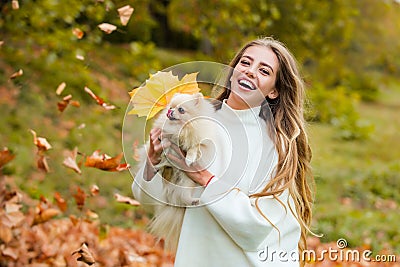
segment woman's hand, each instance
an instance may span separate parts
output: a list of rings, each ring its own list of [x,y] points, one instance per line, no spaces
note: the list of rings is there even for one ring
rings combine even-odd
[[[195,182],[202,186],[205,186],[212,176],[212,174],[207,170],[203,168],[198,164],[195,162],[189,166],[186,162],[185,160],[185,156],[184,154],[176,144],[171,143],[170,148],[174,150],[176,154],[172,153],[170,153],[166,154],[166,157],[178,168],[179,168],[185,172],[187,176]]]
[[[161,160],[161,154],[163,150],[163,147],[161,143],[161,129],[157,128],[153,128],[150,132],[149,148],[147,152],[148,161],[153,165],[157,165]]]
[[[161,159],[161,154],[165,146],[169,145],[167,144],[162,144],[161,129],[157,128],[154,128],[150,130],[149,148],[147,152],[147,159],[145,172],[146,176],[145,178],[148,182],[149,181],[154,177],[158,170],[153,167],[159,163],[160,163]]]

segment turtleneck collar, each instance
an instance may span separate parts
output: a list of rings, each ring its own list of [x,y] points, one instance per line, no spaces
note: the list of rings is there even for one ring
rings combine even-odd
[[[246,123],[244,122],[251,123],[258,123],[258,120],[261,108],[261,105],[259,106],[241,110],[234,109],[230,107],[227,103],[227,99],[224,99],[221,107],[221,111],[236,115],[236,117],[240,119],[242,123]]]

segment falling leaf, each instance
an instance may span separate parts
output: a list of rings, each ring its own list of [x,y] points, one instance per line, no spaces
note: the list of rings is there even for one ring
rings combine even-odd
[[[91,220],[94,220],[99,219],[99,215],[96,213],[90,210],[87,210],[86,213],[86,217]]]
[[[64,159],[63,164],[65,166],[72,169],[79,174],[81,174],[81,171],[77,163],[76,162],[76,158],[78,153],[78,149],[79,148],[75,147],[71,154]]]
[[[42,170],[46,172],[47,174],[50,170],[50,169],[47,162],[47,158],[43,155],[39,155],[39,157],[37,161],[37,167]]]
[[[18,0],[12,0],[12,9],[15,10],[19,9],[19,4]]]
[[[108,23],[101,23],[103,24],[99,24],[98,27],[103,31],[108,34],[109,34],[116,30],[117,28],[116,26]]]
[[[37,137],[37,135],[35,131],[34,130],[30,130],[30,131],[33,135],[34,140],[34,144],[38,147],[39,151],[46,151],[52,148],[52,147],[48,142],[46,138],[41,137]]]
[[[114,199],[115,198],[117,202],[122,203],[128,204],[134,206],[139,206],[140,204],[141,203],[136,200],[129,197],[123,196],[117,193],[115,193],[114,195]]]
[[[66,87],[66,83],[64,82],[63,82],[57,87],[56,92],[57,93],[55,94],[60,95]]]
[[[98,186],[96,185],[92,185],[91,189],[90,190],[92,196],[97,196],[99,194],[99,190],[100,190]]]
[[[81,261],[89,265],[89,266],[95,263],[95,261],[93,257],[88,248],[88,247],[87,243],[83,243],[80,248],[72,253],[72,255],[77,254],[80,256],[77,259],[77,261]]]
[[[118,9],[119,16],[121,21],[121,24],[124,26],[126,26],[134,10],[129,4]]]
[[[127,163],[121,164],[120,162],[123,156],[123,153],[121,153],[115,157],[111,157],[106,154],[100,154],[100,150],[95,150],[92,155],[87,157],[86,158],[85,166],[97,168],[106,171],[122,171],[127,169],[130,167]]]
[[[77,54],[76,57],[77,59],[82,61],[86,59],[85,58],[83,55]]]
[[[0,47],[3,46],[4,42],[5,41],[0,41]]]
[[[86,195],[84,191],[79,187],[77,187],[77,191],[73,196],[75,199],[76,204],[80,210],[82,210],[84,205],[85,205]]]
[[[158,72],[150,77],[146,82],[144,86],[135,89],[130,92],[131,100],[133,107],[128,114],[136,114],[139,116],[147,116],[147,120],[154,116],[168,105],[172,97],[176,93],[183,93],[192,94],[200,91],[196,79],[198,73],[193,73],[185,75],[181,80],[171,72]]]
[[[15,156],[9,149],[5,147],[1,152],[0,150],[0,168],[1,168],[6,164],[15,158]]]
[[[77,28],[73,28],[75,29],[72,29],[73,36],[74,34],[78,39],[82,39],[84,35],[84,33],[81,29]]]
[[[37,208],[37,211],[35,215],[33,223],[34,225],[46,222],[47,221],[60,214],[61,213],[60,210],[53,208],[49,208],[45,209]]]
[[[58,207],[62,212],[65,212],[67,209],[67,203],[65,199],[63,198],[59,192],[55,192],[54,195],[54,200],[55,200]]]
[[[93,93],[90,88],[86,87],[84,89],[97,103],[97,104],[101,106],[107,110],[111,110],[117,108],[113,105],[106,104],[104,100]]]
[[[57,103],[58,109],[61,112],[63,112],[68,105],[71,105],[75,107],[80,107],[80,105],[79,101],[72,100],[72,94],[65,96],[62,100]]]
[[[20,68],[17,72],[13,73],[10,77],[10,79],[14,79],[18,77],[23,75],[23,70],[21,69]]]

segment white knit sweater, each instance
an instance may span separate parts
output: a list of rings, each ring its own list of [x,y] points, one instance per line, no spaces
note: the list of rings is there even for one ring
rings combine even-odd
[[[257,200],[248,195],[262,190],[273,174],[277,163],[277,153],[273,143],[267,133],[266,123],[258,115],[261,107],[244,110],[233,110],[224,102],[220,110],[216,112],[215,119],[218,139],[216,158],[208,170],[217,177],[204,189],[199,189],[197,193],[200,197],[200,206],[186,209],[178,246],[175,263],[175,267],[208,267],[283,266],[299,266],[298,257],[298,244],[300,236],[300,225],[292,213],[295,209],[294,203],[287,190],[279,197],[280,201],[270,197],[264,197]],[[133,194],[143,205],[156,205],[163,201],[162,190],[162,177],[158,174],[150,181],[144,181],[143,176],[143,168],[136,176],[132,185]]]

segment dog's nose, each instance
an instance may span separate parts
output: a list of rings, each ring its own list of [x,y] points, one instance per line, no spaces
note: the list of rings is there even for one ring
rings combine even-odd
[[[167,115],[168,119],[173,120],[175,119],[173,116],[174,111],[171,109],[170,108],[167,112]]]

